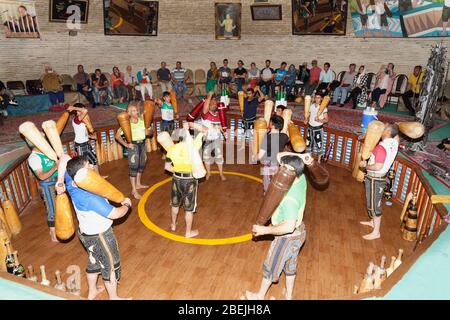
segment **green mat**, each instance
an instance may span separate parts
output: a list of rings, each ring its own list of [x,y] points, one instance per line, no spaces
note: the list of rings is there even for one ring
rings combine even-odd
[[[27,286],[14,282],[0,278],[0,300],[65,300],[59,297],[48,294]]]
[[[450,228],[447,228],[424,254],[421,255],[411,268],[391,290],[383,298],[371,298],[370,300],[426,300],[446,300],[450,299],[450,277],[448,274],[450,263]]]
[[[429,135],[429,139],[432,140],[438,140],[440,141],[446,138],[450,137],[450,123],[448,123],[448,124],[436,130],[431,131]]]
[[[386,103],[383,109],[380,110],[381,113],[391,113],[404,116],[409,116],[409,111],[398,111],[398,104]]]

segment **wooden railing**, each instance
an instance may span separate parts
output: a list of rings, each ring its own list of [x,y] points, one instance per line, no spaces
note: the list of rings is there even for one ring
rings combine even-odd
[[[408,193],[417,190],[418,194],[418,234],[416,246],[433,233],[442,222],[442,217],[448,213],[444,205],[433,205],[430,200],[431,195],[436,194],[422,173],[421,169],[402,157],[398,155],[393,167],[396,173],[392,189],[394,201],[402,205]],[[19,212],[23,211],[33,196],[30,192],[30,183],[35,183],[33,179],[29,179],[30,173],[26,161],[25,155],[11,165],[9,169],[0,175],[0,189],[2,196],[12,200]],[[324,132],[325,145],[332,148],[328,159],[328,163],[351,171],[353,166],[356,154],[361,145],[356,134],[325,127]],[[118,129],[118,125],[99,127],[96,131],[98,144],[96,149],[96,141],[91,141],[94,150],[98,149],[98,145],[103,144],[103,155],[100,164],[116,160],[113,152],[107,154],[108,146],[118,148],[118,153],[123,152],[114,137]],[[228,118],[229,138],[237,145],[241,145],[245,138],[242,117],[237,114],[230,114]],[[63,140],[64,148],[70,153],[74,153],[74,144],[70,136]],[[303,122],[294,121],[304,137],[306,140],[306,127]],[[158,134],[161,130],[161,118],[156,118],[152,124]],[[181,121],[176,121],[175,128],[181,127]]]
[[[23,211],[29,203],[34,195],[33,192],[36,188],[31,186],[31,183],[35,183],[32,176],[29,180],[30,171],[26,162],[28,155],[23,155],[17,159],[10,165],[8,169],[0,174],[0,185],[1,201],[7,200],[11,200],[14,206],[19,213]]]

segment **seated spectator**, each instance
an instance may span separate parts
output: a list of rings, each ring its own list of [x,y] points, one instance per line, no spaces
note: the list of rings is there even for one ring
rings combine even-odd
[[[304,62],[303,64],[299,66],[298,74],[295,89],[297,92],[297,94],[302,95],[303,89],[305,88],[309,81],[310,75],[310,70],[307,66],[307,62]]]
[[[177,94],[178,97],[179,95],[179,90],[181,87],[182,91],[181,96],[183,98],[185,97],[187,88],[186,83],[187,77],[186,70],[181,66],[181,62],[177,60],[176,66],[172,71],[172,77],[174,85],[174,88]]]
[[[161,66],[162,67],[157,70],[157,76],[162,92],[169,92],[173,89],[171,81],[172,81],[172,76],[170,71],[167,67],[166,62],[162,61],[164,62],[161,62]]]
[[[115,66],[113,69],[113,72],[111,76],[113,92],[116,99],[119,99],[119,103],[123,103],[125,100],[127,96],[127,90],[125,84],[124,74]]]
[[[128,94],[128,99],[131,101],[136,100],[136,87],[137,83],[136,78],[132,70],[132,66],[129,65],[126,67],[126,71],[124,75],[124,79]]]
[[[238,66],[233,72],[233,79],[235,83],[237,86],[237,90],[239,91],[243,91],[243,85],[245,84],[247,76],[247,70],[244,68],[244,64],[242,60],[238,60]]]
[[[14,100],[14,96],[12,92],[7,89],[2,81],[0,81],[0,114],[3,114],[4,118],[8,116],[7,109],[8,105],[19,105]]]
[[[293,96],[295,96],[295,92],[293,92],[294,86],[295,88],[295,84],[297,77],[297,71],[294,64],[291,64],[288,69],[286,75],[285,86],[286,84],[287,99],[288,99]]]
[[[146,92],[147,92],[150,99],[153,99],[153,91],[152,82],[151,84],[152,77],[150,73],[145,66],[144,68],[143,66],[142,70],[138,71],[137,75],[137,79],[139,84],[139,89],[141,93],[142,99],[144,102],[146,99]]]
[[[215,92],[217,83],[220,75],[219,76],[219,71],[215,62],[211,62],[210,64],[210,68],[207,73],[207,79],[205,87],[206,87],[206,94],[208,94],[210,92]]]
[[[255,89],[258,84],[260,80],[260,70],[257,68],[255,63],[253,62],[252,61],[250,70],[248,72],[248,79],[249,87]]]
[[[86,97],[86,98],[91,105],[95,103],[92,91],[91,81],[89,75],[84,70],[84,66],[82,65],[78,65],[78,71],[73,77],[77,85],[77,91]]]
[[[365,66],[361,65],[359,68],[358,72],[355,76],[353,81],[352,88],[350,95],[347,100],[352,100],[352,104],[353,104],[352,108],[355,109],[359,105],[365,105],[367,101],[368,97],[368,86],[369,88],[368,79],[368,75],[365,71]]]
[[[396,75],[394,71],[394,64],[390,63],[389,62],[388,66],[382,65],[379,71],[376,76],[376,80],[375,87],[371,94],[371,104],[372,108],[383,108],[392,89],[393,85]]]
[[[332,105],[336,105],[336,103],[338,107],[343,107],[347,98],[348,94],[351,90],[351,87],[356,73],[355,71],[356,65],[352,63],[352,64],[349,65],[349,71],[345,72],[339,85],[334,91],[333,96]],[[340,101],[338,104],[338,100],[340,96]]]
[[[273,83],[273,90],[275,93],[275,88],[278,87],[284,86],[285,84],[286,76],[287,72],[286,68],[287,64],[286,62],[282,62],[280,68],[276,69],[275,71]]]
[[[322,71],[320,67],[318,67],[318,63],[317,60],[312,60],[312,67],[310,70],[310,75],[309,80],[305,86],[305,95],[311,95],[314,91],[315,90],[319,83],[320,76]]]
[[[261,79],[259,85],[261,89],[262,92],[270,97],[272,97],[273,96],[272,91],[272,87],[273,79],[275,71],[271,66],[271,61],[269,60],[265,60],[266,67],[261,70]]]
[[[320,72],[319,83],[316,89],[316,94],[318,94],[322,96],[323,97],[329,94],[330,88],[330,86],[334,79],[334,74],[330,67],[330,63],[326,62],[324,65],[324,69]]]
[[[44,91],[49,94],[50,100],[53,106],[62,106],[64,102],[64,93],[60,76],[53,70],[51,66],[45,66],[45,73],[42,75],[41,79]]]
[[[219,68],[219,84],[226,84],[228,90],[229,83],[230,83],[232,79],[231,74],[231,70],[228,66],[228,61],[229,60],[225,59],[223,61],[223,66]]]
[[[421,89],[423,84],[424,73],[422,73],[422,67],[419,65],[414,67],[414,71],[408,77],[408,82],[407,87],[405,92],[402,96],[405,106],[409,111],[412,116],[414,116],[416,112],[415,109],[415,105],[411,102],[411,98],[413,98],[415,102],[418,97],[419,99]]]
[[[111,98],[112,94],[109,86],[109,82],[106,77],[101,71],[100,69],[96,69],[94,74],[92,75],[91,80],[94,91],[95,104],[94,107],[98,106],[98,105],[102,104],[102,99],[101,99],[103,96],[103,105],[109,105],[111,101]]]

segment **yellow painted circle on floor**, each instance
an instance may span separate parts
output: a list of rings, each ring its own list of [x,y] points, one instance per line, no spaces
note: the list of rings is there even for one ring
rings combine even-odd
[[[147,203],[148,199],[153,192],[163,185],[171,181],[173,179],[170,177],[155,184],[146,191],[139,202],[138,207],[138,211],[139,217],[143,224],[150,230],[168,239],[179,242],[191,244],[206,245],[223,245],[239,243],[251,240],[253,235],[250,233],[239,236],[226,238],[207,239],[201,238],[187,238],[167,231],[159,227],[150,220],[146,211],[145,210],[145,204]],[[225,170],[224,174],[244,177],[262,184],[262,179],[251,175],[237,172],[226,172]],[[218,171],[212,171],[211,174],[218,174]]]

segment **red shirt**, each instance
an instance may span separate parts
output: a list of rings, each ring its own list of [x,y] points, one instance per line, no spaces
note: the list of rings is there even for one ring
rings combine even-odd
[[[318,82],[320,77],[321,69],[322,68],[316,67],[312,67],[310,70],[310,75],[309,82],[311,83]]]
[[[375,163],[384,163],[386,159],[387,154],[386,150],[382,145],[378,144],[374,149],[372,152],[372,153],[375,157]]]

